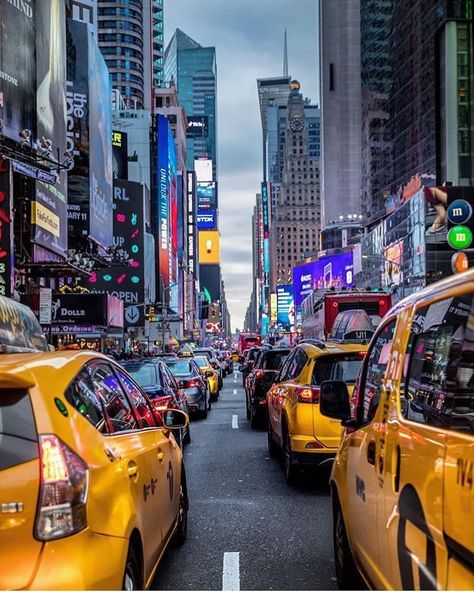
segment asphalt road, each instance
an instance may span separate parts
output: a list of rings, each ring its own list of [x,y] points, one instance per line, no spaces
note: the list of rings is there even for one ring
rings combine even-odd
[[[268,456],[266,432],[252,430],[245,414],[245,397],[240,373],[227,377],[218,402],[214,403],[207,419],[193,421],[191,425],[192,443],[186,447],[185,457],[190,503],[188,538],[183,547],[169,549],[160,566],[152,588],[158,590],[323,590],[335,589],[331,523],[331,503],[327,483],[329,471],[307,476],[302,485],[292,488],[287,485],[278,461]]]

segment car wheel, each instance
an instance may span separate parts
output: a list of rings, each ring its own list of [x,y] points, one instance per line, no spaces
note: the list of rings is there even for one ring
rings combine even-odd
[[[250,406],[249,405],[248,397],[246,394],[246,416],[247,420],[250,420],[251,418]]]
[[[270,456],[276,456],[277,452],[277,448],[273,439],[273,429],[272,431],[270,420],[268,420],[267,439],[268,451]]]
[[[123,581],[123,590],[141,590],[142,588],[140,581],[139,574],[140,572],[137,558],[133,547],[129,547],[126,563]]]
[[[289,434],[287,427],[284,432],[283,445],[283,465],[285,478],[289,486],[290,485],[295,485],[300,475],[300,471],[294,460],[294,454],[291,449],[291,442]]]
[[[187,486],[184,465],[182,468],[182,474],[180,488],[180,495],[178,513],[178,521],[175,533],[174,532],[173,543],[176,545],[182,545],[186,540],[187,536],[188,514],[189,504],[187,490]]]
[[[338,501],[334,501],[333,510],[333,536],[334,552],[337,584],[339,589],[344,590],[363,590],[365,586],[358,572],[352,556],[348,540],[342,512]]]
[[[210,407],[208,405],[207,398],[206,396],[204,403],[204,409],[200,411],[200,413],[199,414],[202,419],[206,419],[208,414],[208,411]],[[206,394],[207,396],[207,393]]]
[[[252,405],[250,407],[250,420],[251,428],[253,429],[257,429],[260,427],[261,423],[260,419],[256,411]]]
[[[209,395],[208,398],[208,405],[207,410],[210,411],[212,405],[210,392],[207,394]]]

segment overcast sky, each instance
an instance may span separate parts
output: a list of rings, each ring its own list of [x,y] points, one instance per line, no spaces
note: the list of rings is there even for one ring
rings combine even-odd
[[[301,82],[303,94],[317,103],[319,90],[317,42],[317,0],[243,0],[165,0],[165,35],[167,44],[177,26],[202,45],[216,47],[218,75],[218,169],[222,269],[233,328],[241,328],[252,290],[252,260],[251,213],[262,178],[262,144],[256,78],[278,76],[283,73],[283,46],[284,28],[288,30],[289,74]]]

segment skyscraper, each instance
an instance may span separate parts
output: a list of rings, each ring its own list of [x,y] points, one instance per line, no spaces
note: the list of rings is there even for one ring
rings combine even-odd
[[[205,121],[198,134],[188,139],[187,152],[189,170],[194,167],[194,161],[200,158],[212,159],[214,181],[217,181],[217,109],[216,105],[217,91],[217,69],[215,48],[202,46],[177,28],[165,52],[165,81],[174,81],[177,86],[180,103],[185,109],[190,123],[196,120]]]
[[[300,84],[296,81],[292,81],[287,103],[282,182],[277,204],[271,227],[271,272],[270,285],[272,289],[279,283],[283,284],[291,282],[291,271],[297,261],[307,256],[316,254],[319,243],[319,232],[321,225],[321,211],[319,178],[320,158],[311,148],[316,142],[314,132],[319,131],[319,109],[313,106],[309,112],[309,106],[300,92]],[[318,127],[309,127],[314,124]]]
[[[322,192],[324,224],[328,224],[346,214],[360,214],[361,173],[361,75],[360,52],[360,0],[320,0],[320,67],[322,146]]]
[[[98,25],[99,45],[104,56],[111,75],[113,88],[118,89],[123,97],[128,108],[151,109],[153,87],[162,85],[163,79],[163,0],[135,0],[131,2],[124,0],[98,0]]]

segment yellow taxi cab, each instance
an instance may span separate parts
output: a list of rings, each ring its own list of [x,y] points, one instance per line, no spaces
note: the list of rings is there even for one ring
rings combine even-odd
[[[150,585],[159,562],[170,541],[183,542],[186,536],[188,502],[182,453],[171,432],[187,423],[187,414],[174,410],[157,414],[143,392],[119,366],[106,356],[85,351],[49,352],[38,323],[28,308],[0,296],[0,589],[143,589]]]
[[[234,364],[235,364],[239,363],[240,359],[240,355],[238,352],[234,351],[233,351],[231,355],[231,359]]]
[[[350,384],[354,384],[368,346],[358,343],[330,343],[308,339],[295,347],[285,360],[276,382],[267,393],[268,425],[268,447],[270,455],[274,455],[278,446],[283,454],[283,462],[285,477],[288,483],[294,483],[300,475],[300,469],[304,466],[314,466],[333,459],[339,446],[342,433],[342,429],[339,421],[329,419],[321,415],[319,407],[320,386],[322,382],[330,378],[345,380]]]
[[[357,588],[361,580],[374,589],[474,589],[474,269],[428,287],[398,303],[385,317],[373,337],[351,400],[344,382],[327,381],[321,385],[321,412],[329,418],[342,420],[346,430],[334,464],[331,479],[336,570],[339,587]]]
[[[194,355],[194,360],[199,367],[202,375],[206,377],[209,383],[210,393],[211,397],[211,401],[217,401],[219,394],[219,377],[218,373],[210,364],[209,360],[206,356],[202,355]]]

